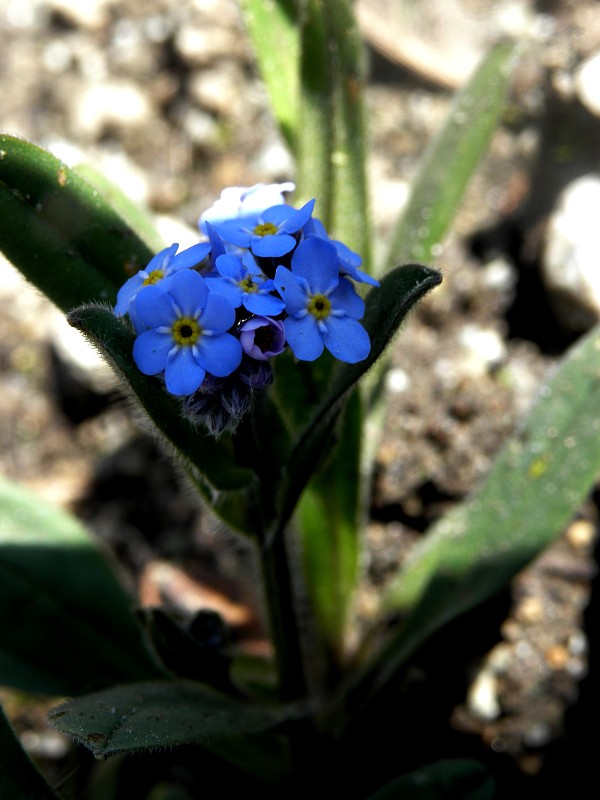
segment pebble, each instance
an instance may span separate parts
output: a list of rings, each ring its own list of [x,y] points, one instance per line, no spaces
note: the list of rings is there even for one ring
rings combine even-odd
[[[86,85],[73,103],[73,124],[77,135],[87,138],[98,139],[107,127],[113,126],[123,129],[141,127],[149,124],[153,111],[147,96],[135,82],[109,80],[102,83]]]
[[[548,223],[542,257],[541,272],[549,297],[562,324],[576,332],[586,331],[600,318],[600,270],[598,266],[598,254],[600,250],[600,228],[597,223],[597,211],[600,206],[600,176],[590,174],[573,181],[563,190]]]
[[[600,53],[596,53],[581,63],[574,76],[574,86],[576,94],[582,104],[594,115],[600,116]]]

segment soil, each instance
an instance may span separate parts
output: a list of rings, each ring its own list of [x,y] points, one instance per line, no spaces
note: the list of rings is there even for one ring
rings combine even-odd
[[[368,555],[359,613],[367,621],[374,598],[433,520],[472,491],[485,476],[499,448],[522,419],[545,378],[577,335],[555,311],[539,273],[544,230],[560,190],[577,176],[598,170],[600,121],[565,89],[581,62],[600,48],[600,20],[594,0],[493,4],[521,10],[519,35],[529,43],[514,78],[509,112],[469,188],[451,233],[437,257],[445,282],[412,313],[393,349],[385,432],[378,453],[368,534]],[[84,4],[62,0],[6,0],[0,6],[0,74],[3,90],[3,129],[51,148],[57,155],[94,162],[136,200],[161,216],[162,229],[191,237],[199,214],[228,186],[293,179],[293,164],[275,129],[234,0],[119,0],[97,0]],[[138,425],[118,387],[100,366],[87,367],[74,359],[75,342],[53,308],[5,264],[0,264],[0,471],[77,513],[122,563],[125,581],[146,605],[165,600],[193,610],[206,605],[218,609],[258,653],[264,646],[255,589],[240,580],[240,565],[249,555],[198,505],[178,474]],[[591,667],[597,663],[596,544],[599,495],[593,494],[569,527],[501,596],[469,618],[450,626],[415,660],[414,697],[441,720],[447,754],[474,754],[489,765],[502,790],[581,789],[591,772]],[[402,19],[402,35],[380,41],[382,2],[359,3],[371,66],[367,93],[371,138],[370,170],[378,241],[385,239],[428,141],[440,125],[465,68],[457,52],[475,59],[497,35],[488,2],[456,2],[449,4],[468,19],[460,50],[434,11],[445,5],[423,2],[423,16]],[[40,707],[1,692],[26,746],[51,772],[53,759],[65,758],[66,744],[46,729]],[[456,665],[439,666],[440,647],[465,654]],[[415,753],[432,729],[426,725],[414,735]],[[430,59],[431,47],[447,59]]]

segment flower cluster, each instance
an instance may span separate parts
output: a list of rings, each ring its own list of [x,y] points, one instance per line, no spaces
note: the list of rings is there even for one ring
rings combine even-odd
[[[199,228],[208,239],[178,253],[178,243],[164,249],[120,288],[114,312],[117,317],[128,317],[136,333],[132,357],[142,374],[161,377],[168,392],[184,399],[183,407],[187,416],[206,425],[212,434],[233,431],[252,405],[254,393],[272,382],[270,360],[289,348],[298,360],[314,361],[326,348],[335,358],[351,364],[366,359],[370,349],[369,335],[359,321],[364,313],[364,302],[355,289],[354,282],[378,285],[377,281],[359,269],[362,259],[342,243],[330,239],[322,223],[313,217],[314,199],[297,209],[285,203],[283,193],[294,188],[292,183],[226,188],[217,202],[200,217]]]

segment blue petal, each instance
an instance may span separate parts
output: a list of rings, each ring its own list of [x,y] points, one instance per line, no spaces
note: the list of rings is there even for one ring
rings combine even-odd
[[[229,280],[222,277],[208,277],[204,279],[209,288],[210,292],[215,292],[227,298],[233,307],[237,308],[242,305],[243,293],[239,286]]]
[[[190,270],[181,270],[164,280],[163,285],[168,293],[172,296],[183,316],[193,316],[205,305],[209,292],[204,280],[197,272]]]
[[[296,315],[306,310],[308,304],[307,285],[303,279],[293,274],[290,270],[283,266],[278,266],[274,280],[276,288],[286,305],[287,312],[291,315]]]
[[[346,314],[355,319],[360,319],[364,316],[365,306],[364,301],[357,293],[353,286],[348,279],[342,277],[339,281],[338,287],[331,293],[330,298],[332,305],[333,311],[342,311]]]
[[[206,233],[209,239],[211,246],[212,260],[215,261],[218,256],[225,253],[225,247],[220,237],[214,228],[210,223],[206,222],[205,225],[206,229]]]
[[[207,297],[205,305],[199,318],[199,323],[204,330],[212,332],[216,334],[220,334],[229,329],[234,324],[236,316],[235,310],[232,304],[224,295],[217,292],[210,292]]]
[[[211,250],[211,246],[209,242],[201,242],[179,253],[173,257],[170,264],[170,268],[174,270],[193,267],[199,264],[207,257]]]
[[[213,227],[221,238],[225,241],[240,247],[248,247],[254,234],[252,232],[258,221],[258,217],[254,216],[239,220],[233,220],[215,225]]]
[[[122,317],[128,312],[131,299],[135,296],[142,286],[146,276],[146,272],[142,270],[127,280],[119,290],[117,296],[117,301],[114,310],[115,316]]]
[[[144,269],[145,272],[149,274],[151,272],[159,269],[163,270],[167,267],[177,251],[179,244],[174,242],[171,246],[162,250],[153,257]]]
[[[275,235],[257,236],[253,237],[251,243],[252,253],[260,257],[280,257],[291,251],[296,246],[296,241],[294,237],[285,233],[273,234]]]
[[[238,281],[242,279],[245,275],[245,269],[240,258],[234,255],[220,255],[216,261],[216,266],[219,273],[224,277],[230,277]]]
[[[199,387],[205,377],[205,371],[194,357],[190,346],[183,346],[174,350],[169,354],[165,368],[165,384],[168,391],[172,394],[182,396],[193,394]]]
[[[135,305],[135,313],[138,319],[150,328],[157,328],[163,326],[171,326],[177,316],[173,301],[169,294],[157,285],[149,284],[140,290],[133,301]],[[160,282],[164,285],[164,281]]]
[[[269,317],[276,316],[284,310],[285,306],[284,301],[279,298],[267,293],[258,292],[256,293],[245,293],[243,300],[243,304],[246,309],[252,313]]]
[[[339,258],[335,246],[328,241],[312,236],[304,240],[299,244],[292,257],[292,273],[306,279],[312,293],[327,293],[338,284],[339,276]]]
[[[169,351],[173,348],[174,344],[170,333],[160,333],[154,330],[148,330],[135,339],[133,350],[133,357],[137,367],[143,374],[150,375],[156,375],[164,370]]]
[[[225,377],[231,374],[240,364],[242,357],[242,348],[238,339],[227,332],[216,336],[202,336],[195,348],[197,360],[208,372],[217,377]]]
[[[310,218],[316,201],[312,199],[299,209],[292,214],[284,223],[281,230],[288,233],[295,233],[301,229],[306,224]]]
[[[371,345],[368,333],[359,322],[349,317],[336,317],[332,315],[326,320],[323,338],[325,345],[335,358],[352,364],[363,360],[369,354]]]
[[[287,342],[298,359],[306,361],[313,361],[320,356],[324,348],[324,342],[317,323],[314,317],[309,314],[301,318],[288,317],[284,321]]]

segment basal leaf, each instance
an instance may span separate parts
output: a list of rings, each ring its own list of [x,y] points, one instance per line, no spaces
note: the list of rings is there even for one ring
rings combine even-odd
[[[7,798],[19,798],[23,800],[58,800],[58,796],[52,790],[44,778],[31,761],[19,742],[10,725],[2,709],[0,709],[0,779],[3,796]]]
[[[323,0],[309,0],[304,4],[301,19],[300,105],[296,154],[298,165],[298,189],[301,197],[317,197],[316,213],[333,236],[361,254],[366,271],[370,269],[371,232],[366,171],[366,131],[363,94],[366,75],[364,49],[358,30],[351,3],[346,0],[330,3]]]
[[[510,440],[497,459],[488,478],[471,500],[455,508],[430,529],[386,594],[383,605],[387,612],[405,617],[404,622],[393,636],[380,659],[386,675],[404,661],[424,639],[447,622],[501,590],[505,585],[564,529],[588,494],[600,473],[600,330],[598,326],[573,347],[550,382],[544,386],[522,430]]]
[[[271,729],[298,713],[287,708],[250,705],[217,692],[202,684],[189,681],[135,683],[116,687],[65,702],[50,712],[49,719],[54,726],[91,750],[96,757],[102,758],[120,753],[126,754],[186,744],[199,744],[211,747],[226,740],[258,733]]]
[[[402,213],[391,242],[387,266],[402,260],[431,262],[433,256],[432,247],[442,242],[456,211],[468,182],[485,151],[505,109],[507,89],[515,56],[515,46],[500,43],[485,57],[466,86],[457,93],[446,121],[426,150],[417,176],[412,185],[408,204]]]
[[[85,530],[76,519],[12,483],[0,479],[0,683],[29,692],[57,695],[75,695],[119,682],[149,679],[163,674],[150,658],[131,610],[132,602],[118,583],[107,563]]]
[[[362,525],[361,510],[364,506],[361,476],[362,407],[359,393],[354,392],[344,410],[337,444],[323,468],[315,473],[299,501],[297,520],[301,539],[305,582],[320,636],[328,653],[338,665],[342,662],[346,643],[347,625],[353,603],[362,551]]]
[[[102,195],[121,218],[153,252],[158,252],[172,243],[165,241],[158,232],[151,213],[139,204],[134,201],[117,185],[102,172],[90,163],[84,162],[76,165],[73,170]]]
[[[6,256],[24,275],[65,312],[84,303],[95,301],[114,303],[117,291],[127,277],[148,263],[153,254],[122,220],[101,195],[72,170],[45,150],[18,138],[2,135],[0,139],[0,248]]]
[[[401,776],[369,796],[368,800],[445,800],[492,800],[496,795],[496,784],[483,765],[471,759],[445,759],[425,766],[413,772]]]
[[[69,322],[84,333],[108,358],[115,369],[133,392],[159,431],[175,449],[177,453],[197,471],[199,479],[205,482],[205,491],[238,489],[249,484],[253,478],[253,473],[249,470],[237,467],[235,463],[231,437],[224,436],[218,441],[199,427],[195,427],[181,415],[180,402],[173,396],[168,394],[156,379],[145,376],[136,367],[132,357],[134,334],[123,322],[115,318],[111,310],[98,306],[77,308],[69,316]]]
[[[297,0],[242,0],[241,7],[247,30],[253,45],[260,71],[268,91],[272,110],[275,117],[289,146],[293,148],[297,136],[298,118],[298,93],[300,53]]]

